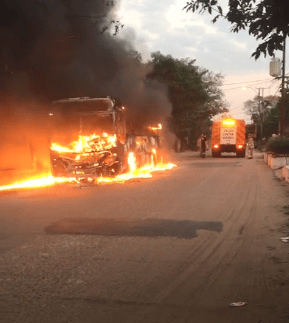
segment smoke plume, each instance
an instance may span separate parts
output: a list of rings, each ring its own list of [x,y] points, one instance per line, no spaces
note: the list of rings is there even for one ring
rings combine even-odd
[[[155,123],[170,114],[170,105],[165,88],[162,84],[147,80],[146,76],[152,67],[146,64],[142,64],[135,54],[133,43],[119,38],[116,32],[121,27],[117,19],[117,2],[110,0],[20,0],[3,0],[0,9],[2,14],[1,33],[5,39],[2,45],[2,58],[5,74],[2,78],[2,86],[13,100],[29,102],[31,99],[48,103],[54,100],[71,97],[104,97],[109,96],[119,100],[127,107],[129,122],[140,125],[140,121],[146,123]]]

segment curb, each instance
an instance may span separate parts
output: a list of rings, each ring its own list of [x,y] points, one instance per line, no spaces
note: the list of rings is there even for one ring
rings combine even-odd
[[[282,176],[286,182],[287,181],[289,184],[289,166],[285,166],[284,168],[283,166],[282,172]]]
[[[277,177],[282,179],[289,183],[289,157],[273,157],[272,153],[268,152],[264,152],[264,161],[271,169],[275,171],[275,174]]]

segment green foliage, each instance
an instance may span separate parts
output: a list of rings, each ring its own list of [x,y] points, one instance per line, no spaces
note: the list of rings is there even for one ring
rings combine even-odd
[[[176,59],[169,55],[165,56],[158,52],[156,52],[151,55],[154,68],[147,78],[157,79],[167,85],[169,98],[173,108],[172,112],[171,123],[173,130],[179,138],[183,138],[188,137],[191,147],[193,147],[198,136],[208,128],[208,121],[213,116],[219,113],[227,111],[226,104],[222,98],[223,95],[220,89],[224,77],[220,74],[214,74],[205,69],[199,67],[195,65],[195,60],[185,59]]]
[[[264,137],[268,138],[272,136],[272,134],[277,134],[279,130],[280,116],[281,102],[279,99],[279,102],[273,107],[269,109],[267,109],[266,113],[266,117],[263,123],[263,131]],[[289,136],[289,97],[287,93],[285,97],[285,98],[284,129],[284,135]]]
[[[254,123],[259,124],[260,124],[262,116],[262,103],[264,102],[260,101],[263,99],[259,96],[255,96],[253,100],[248,100],[244,102],[244,110],[246,114],[251,116],[251,119]]]
[[[270,138],[266,145],[266,151],[269,151],[275,154],[289,154],[289,138],[283,137],[278,137],[276,138]]]
[[[280,116],[280,109],[279,104],[269,110],[268,111],[266,117],[263,124],[264,128],[263,129],[263,136],[266,138],[268,138],[272,136],[272,134],[277,134],[278,132]]]
[[[270,101],[270,99],[274,98],[273,96],[264,98],[260,96],[256,96],[253,100],[248,100],[244,102],[244,110],[247,115],[251,116],[253,123],[258,125],[258,137],[261,136],[261,125],[263,119],[263,124],[262,137],[269,138],[273,134],[278,134],[278,129],[280,117],[280,106],[278,105],[272,106],[274,101]]]
[[[232,24],[231,31],[238,32],[243,29],[247,29],[249,34],[257,39],[262,41],[252,55],[257,60],[261,53],[263,53],[265,57],[267,53],[271,56],[273,56],[275,50],[282,50],[284,37],[289,35],[289,28],[288,1],[280,0],[262,0],[258,1],[254,0],[228,0],[228,9],[226,14],[224,14],[224,10],[219,4],[220,0],[190,0],[185,7],[186,11],[198,11],[202,13],[207,11],[210,14],[216,14],[212,21],[214,24],[221,16]]]
[[[258,125],[258,129],[260,129],[263,124],[262,137],[269,138],[274,134],[277,134],[279,131],[280,115],[281,103],[281,97],[276,97],[270,96],[263,98],[257,95],[253,100],[249,100],[244,103],[244,110],[246,114],[251,116],[251,120]],[[284,125],[284,135],[289,136],[289,93],[285,94]],[[276,104],[276,99],[280,100]],[[260,131],[257,132],[260,134]]]

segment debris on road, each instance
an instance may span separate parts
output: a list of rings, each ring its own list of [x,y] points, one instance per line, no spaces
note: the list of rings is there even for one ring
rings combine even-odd
[[[234,302],[229,305],[232,307],[239,307],[243,306],[247,304],[246,302]]]
[[[281,241],[285,243],[289,242],[289,235],[288,237],[284,237],[280,238]]]

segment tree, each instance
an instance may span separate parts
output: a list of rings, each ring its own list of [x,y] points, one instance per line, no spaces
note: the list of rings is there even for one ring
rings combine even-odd
[[[267,114],[264,122],[264,126],[263,133],[265,138],[269,138],[273,135],[271,134],[278,134],[279,130],[280,110],[280,104],[278,104],[267,111]]]
[[[256,124],[260,124],[262,119],[262,109],[263,101],[261,96],[255,96],[253,100],[248,100],[244,102],[244,110],[247,115],[251,116],[251,120]]]
[[[278,134],[280,131],[280,108],[281,102],[280,99],[277,103],[272,106],[270,106],[267,110],[266,116],[264,122],[264,135],[267,139],[268,138],[272,136],[272,134]],[[289,136],[289,95],[287,92],[285,96],[284,127],[284,135]]]
[[[232,24],[231,32],[238,32],[243,29],[247,29],[249,34],[261,41],[252,56],[257,60],[262,52],[265,57],[267,53],[271,56],[273,56],[275,50],[282,50],[284,40],[289,34],[289,14],[288,16],[289,5],[287,1],[281,0],[262,0],[258,1],[254,0],[228,0],[228,8],[226,14],[224,8],[220,4],[220,0],[190,0],[184,8],[187,12],[190,11],[194,12],[199,11],[200,13],[207,12],[215,15],[212,21],[214,23],[221,17],[222,17]]]
[[[195,60],[185,59],[176,59],[169,55],[165,56],[158,52],[151,54],[153,66],[152,72],[148,74],[148,78],[155,79],[166,84],[168,88],[169,99],[173,108],[171,118],[172,131],[181,139],[188,138],[190,147],[194,148],[198,136],[203,132],[208,131],[209,121],[213,116],[219,113],[227,111],[226,104],[222,98],[223,94],[220,89],[224,77],[220,74],[215,74],[195,65]]]
[[[276,119],[277,114],[280,118],[280,114],[279,111],[276,115],[276,104],[280,97],[270,96],[264,97],[256,95],[253,100],[248,100],[244,102],[244,110],[247,115],[251,116],[251,121],[258,126],[258,137],[263,136],[262,137],[270,137],[273,133],[277,133],[276,128]],[[277,119],[277,130],[279,121]],[[271,134],[271,127],[273,132]],[[269,127],[268,125],[272,125]]]

